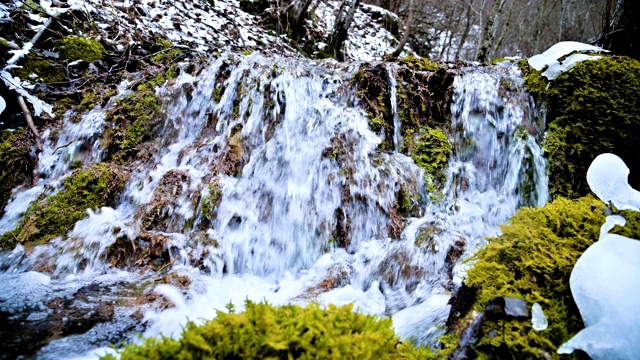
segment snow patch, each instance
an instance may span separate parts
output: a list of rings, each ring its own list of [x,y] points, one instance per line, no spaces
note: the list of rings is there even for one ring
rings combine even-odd
[[[551,80],[555,79],[558,75],[574,66],[581,61],[590,60],[596,60],[600,58],[599,56],[593,56],[585,54],[575,54],[562,61],[558,60],[561,58],[574,52],[593,52],[598,53],[603,52],[609,52],[599,47],[572,41],[566,41],[557,43],[543,53],[531,57],[528,61],[529,65],[540,72],[548,65],[548,68],[542,75]]]
[[[620,210],[640,210],[640,193],[631,187],[628,182],[629,169],[621,158],[614,154],[606,153],[597,156],[593,161],[587,172],[587,181],[592,191],[605,203],[611,204]]]

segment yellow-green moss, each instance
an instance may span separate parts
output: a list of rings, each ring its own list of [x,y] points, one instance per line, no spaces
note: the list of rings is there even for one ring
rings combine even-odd
[[[10,197],[13,188],[29,180],[30,180],[35,163],[35,159],[30,156],[30,150],[31,136],[27,130],[22,129],[14,133],[7,130],[0,131],[0,217],[4,212],[4,208]],[[0,241],[0,248],[3,247]]]
[[[412,56],[405,56],[407,57],[399,58],[399,62],[419,71],[435,71],[441,68],[441,66],[429,59],[420,57]]]
[[[214,182],[209,185],[208,190],[208,194],[200,200],[200,206],[202,215],[209,220],[213,219],[216,212],[217,207],[221,199],[222,193],[220,186],[217,182]]]
[[[406,132],[405,141],[405,147],[409,155],[414,161],[419,166],[425,171],[425,180],[429,183],[435,182],[438,185],[443,184],[446,179],[445,171],[451,152],[451,147],[447,135],[439,129],[426,127],[418,129],[418,131],[411,129]]]
[[[167,65],[173,62],[177,59],[183,54],[181,50],[175,47],[171,41],[165,39],[161,39],[156,42],[156,44],[152,47],[152,51],[154,51],[154,54],[151,58],[152,61],[156,63],[161,63]],[[173,77],[172,75],[168,77]]]
[[[28,246],[42,244],[58,236],[64,235],[74,227],[75,223],[87,216],[87,209],[96,209],[103,206],[110,206],[114,205],[125,184],[126,177],[118,170],[104,164],[96,164],[76,171],[64,180],[63,188],[58,192],[50,196],[38,200],[31,205],[16,229],[0,237],[0,246],[5,250],[11,248],[18,243]]]
[[[288,305],[277,307],[262,303],[257,304],[247,301],[245,312],[236,314],[230,305],[231,313],[218,312],[216,319],[208,321],[199,327],[189,322],[183,331],[181,338],[176,340],[165,337],[158,339],[150,338],[140,345],[128,345],[121,353],[121,360],[138,359],[336,359],[425,359],[432,356],[428,350],[423,348],[416,349],[409,342],[400,342],[391,327],[391,320],[352,312],[352,306],[337,307],[330,305],[328,309],[321,309],[316,303],[306,306]],[[116,359],[111,354],[102,359]]]
[[[49,59],[43,57],[39,54],[35,52],[32,52],[24,58],[20,63],[21,68],[13,69],[14,74],[23,80],[35,80],[44,83],[56,83],[64,81],[67,76],[60,65]],[[38,77],[31,78],[33,73]]]
[[[572,198],[583,196],[590,192],[586,181],[586,172],[592,160],[601,153],[612,152],[620,155],[631,169],[640,168],[640,154],[637,150],[637,145],[640,141],[640,73],[640,62],[630,58],[614,56],[604,56],[600,60],[582,62],[558,76],[555,80],[548,81],[538,72],[529,67],[525,60],[519,62],[519,66],[523,69],[525,83],[529,91],[547,106],[548,135],[543,146],[547,154],[550,177],[549,183],[550,191],[553,196],[566,196]],[[632,186],[640,187],[640,179],[632,175],[630,182]]]
[[[79,60],[90,62],[96,61],[102,59],[105,51],[104,47],[98,41],[88,38],[76,36],[69,36],[57,41],[55,49],[59,54],[61,59],[68,62]]]
[[[507,348],[515,359],[540,359],[542,350],[555,359],[559,358],[556,349],[584,327],[569,288],[569,276],[578,257],[599,237],[600,226],[605,222],[605,204],[590,196],[574,201],[560,198],[542,208],[522,208],[507,224],[502,226],[502,236],[488,239],[488,244],[479,250],[471,260],[474,264],[468,272],[465,282],[469,285],[477,284],[482,285],[475,306],[475,311],[482,311],[486,305],[500,295],[525,299],[530,308],[534,302],[540,303],[549,321],[549,328],[544,331],[534,331],[529,320],[514,320],[484,321],[483,334],[475,348],[479,359],[489,359],[500,347]],[[622,212],[628,223],[624,228],[616,228],[616,233],[635,238],[640,238],[640,212]],[[453,347],[451,342],[456,342],[456,337],[450,336],[444,339],[450,351]]]

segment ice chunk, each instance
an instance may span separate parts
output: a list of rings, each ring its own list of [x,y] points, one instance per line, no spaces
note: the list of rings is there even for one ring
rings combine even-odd
[[[2,114],[2,113],[6,107],[6,103],[3,97],[1,95],[0,97],[0,114]]]
[[[548,329],[548,321],[544,313],[540,304],[536,302],[532,307],[532,327],[537,331],[542,331]]]
[[[561,62],[557,61],[549,65],[546,71],[542,72],[542,76],[544,76],[549,80],[553,80],[563,72],[572,68],[580,62],[590,60],[597,60],[601,58],[601,56],[596,56],[584,54],[573,54]]]
[[[557,43],[541,54],[536,55],[529,58],[528,62],[530,66],[539,71],[540,71],[546,66],[558,63],[558,59],[562,57],[577,51],[580,52],[597,52],[608,51],[599,47],[572,41],[566,41]]]
[[[586,327],[557,350],[561,354],[568,354],[577,349],[587,352],[592,359],[640,359],[640,291],[640,241],[607,232],[616,225],[624,224],[624,219],[620,216],[608,216],[606,223],[602,226],[600,239],[586,250],[576,263],[570,278],[570,284],[572,293]]]
[[[604,202],[612,205],[621,210],[640,210],[640,193],[631,187],[628,182],[629,169],[621,158],[613,154],[606,153],[597,156],[593,161],[587,172],[587,181],[592,191]]]

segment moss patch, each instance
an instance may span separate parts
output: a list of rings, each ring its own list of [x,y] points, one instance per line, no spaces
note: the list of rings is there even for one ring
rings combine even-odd
[[[20,62],[21,68],[17,68],[13,70],[14,74],[23,80],[35,80],[44,83],[56,83],[64,81],[66,79],[66,75],[61,65],[35,52],[32,52]],[[35,78],[31,77],[33,73],[37,76]]]
[[[32,136],[27,130],[21,129],[14,133],[6,130],[0,132],[0,218],[4,213],[4,209],[11,195],[11,190],[17,186],[31,181],[33,169],[35,165],[35,159],[30,156],[30,145],[32,141]]]
[[[441,66],[434,62],[426,58],[419,57],[413,56],[407,56],[399,59],[399,63],[404,64],[413,69],[420,71],[435,71],[441,68]]]
[[[588,194],[589,190],[586,180],[586,172],[592,160],[601,153],[610,152],[618,154],[632,170],[640,168],[640,154],[637,150],[637,145],[640,141],[640,73],[640,62],[626,57],[605,56],[601,60],[583,62],[549,82],[524,62],[520,62],[520,66],[525,69],[524,81],[529,90],[547,105],[548,135],[544,145],[547,154],[550,177],[549,186],[551,195],[574,198]],[[630,177],[630,184],[636,188],[640,187],[640,178],[632,173]]]
[[[129,345],[121,353],[121,359],[159,358],[264,359],[292,359],[331,358],[358,359],[424,359],[431,355],[425,348],[414,348],[412,344],[400,341],[391,328],[391,320],[351,312],[353,306],[336,307],[331,305],[325,310],[314,304],[303,307],[292,305],[277,307],[262,303],[258,304],[246,301],[246,312],[237,314],[233,312],[233,306],[229,306],[231,313],[218,312],[216,319],[208,321],[199,327],[190,322],[186,325],[181,338],[176,340],[165,337],[159,339],[149,338],[141,345]],[[102,359],[116,359],[111,354]]]
[[[55,50],[59,53],[61,59],[68,62],[72,62],[78,60],[93,62],[102,59],[105,51],[104,47],[98,41],[84,37],[74,36],[69,36],[59,40],[56,44]]]
[[[406,150],[415,163],[425,171],[425,179],[429,184],[433,184],[438,188],[443,185],[446,178],[445,170],[451,153],[451,146],[447,136],[442,130],[426,127],[420,129],[417,133],[411,128],[405,135],[405,146]]]
[[[114,132],[109,145],[109,153],[117,158],[124,160],[136,155],[140,149],[140,145],[153,139],[159,130],[161,126],[162,105],[155,92],[155,87],[164,83],[165,77],[159,76],[155,80],[140,84],[132,95],[117,101],[117,106],[107,113],[106,118],[106,123],[114,126]]]
[[[579,312],[572,298],[569,283],[570,274],[578,258],[599,236],[600,227],[605,221],[605,204],[589,195],[576,201],[560,198],[542,208],[522,208],[507,224],[502,226],[502,236],[488,239],[488,244],[477,252],[471,260],[476,262],[468,272],[465,282],[469,285],[477,284],[481,286],[474,308],[479,312],[497,296],[508,296],[526,300],[530,309],[534,302],[540,303],[549,321],[549,329],[539,332],[533,330],[530,320],[508,320],[485,321],[482,330],[483,335],[475,348],[480,359],[486,359],[506,348],[512,353],[510,358],[523,359],[540,359],[542,350],[554,359],[560,358],[556,353],[557,348],[583,328]],[[634,238],[640,238],[640,212],[623,212],[628,225],[613,232]],[[452,342],[457,342],[457,336],[447,336],[444,340],[449,350],[453,350]]]
[[[26,246],[31,246],[44,243],[58,236],[64,235],[73,228],[76,222],[87,216],[86,209],[96,209],[103,206],[113,206],[125,185],[126,175],[114,167],[103,164],[97,164],[76,171],[64,181],[63,187],[59,192],[35,202],[29,207],[23,219],[15,230],[0,236],[0,249],[5,250],[14,247],[18,242]]]

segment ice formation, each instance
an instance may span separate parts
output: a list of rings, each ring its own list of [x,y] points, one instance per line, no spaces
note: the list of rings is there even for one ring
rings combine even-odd
[[[599,241],[590,246],[577,261],[570,278],[571,291],[586,327],[557,350],[561,354],[568,354],[577,349],[587,352],[592,359],[640,359],[640,281],[640,241],[608,233],[615,225],[625,225],[625,219],[618,215],[608,216],[602,227]],[[587,176],[590,187],[602,200],[627,209],[637,209],[637,192],[628,185],[626,177],[629,171],[623,161],[613,154],[602,154],[596,158],[590,167]],[[625,199],[631,192],[632,197]]]
[[[536,302],[532,307],[532,325],[535,331],[542,331],[548,329],[548,321],[544,313],[540,304]]]
[[[592,191],[603,201],[614,206],[620,210],[640,210],[640,192],[632,188],[628,183],[628,176],[630,171],[622,159],[615,154],[605,153],[596,157],[587,171],[587,181]]]
[[[574,52],[598,52],[607,51],[602,48],[578,42],[570,41],[566,41],[557,43],[543,53],[531,57],[528,61],[529,65],[540,72],[547,66],[547,70],[541,74],[549,80],[552,80],[565,71],[570,69],[578,63],[587,60],[596,60],[601,57],[583,54],[575,54],[570,56],[564,60],[560,61],[559,59]]]

